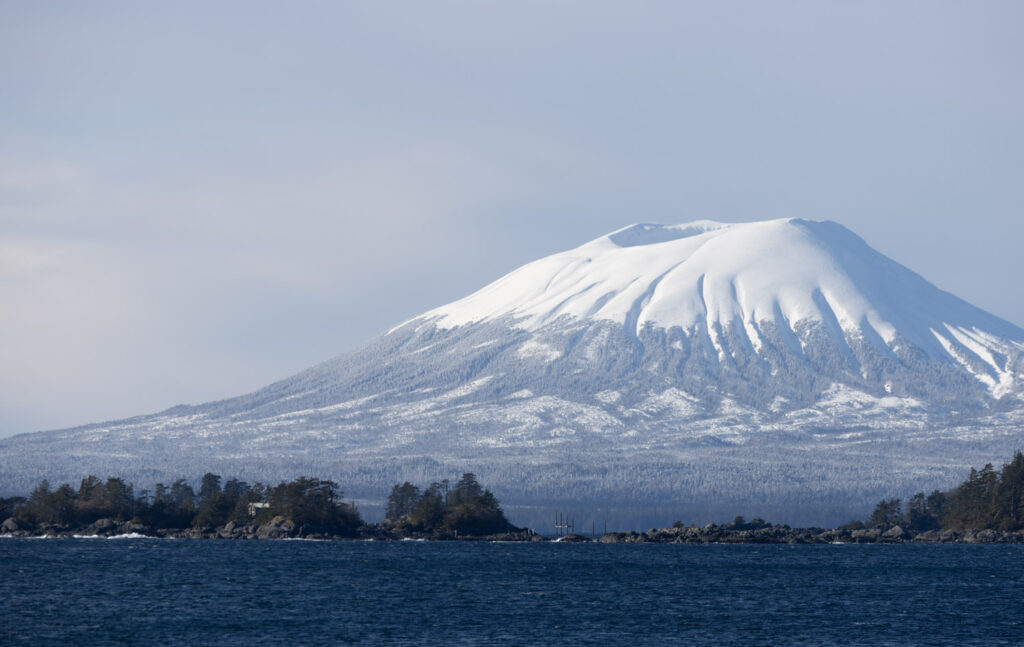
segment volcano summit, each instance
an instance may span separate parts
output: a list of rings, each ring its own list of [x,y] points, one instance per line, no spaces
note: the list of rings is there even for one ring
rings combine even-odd
[[[632,225],[581,246],[525,265],[473,294],[414,318],[351,352],[251,394],[197,406],[179,406],[155,415],[0,440],[0,485],[21,491],[43,478],[118,474],[142,483],[211,471],[251,479],[290,478],[301,473],[329,477],[342,483],[347,493],[369,502],[382,500],[391,483],[475,471],[520,522],[568,507],[622,524],[647,525],[681,517],[696,520],[736,513],[755,514],[793,523],[835,523],[860,514],[878,498],[954,484],[968,465],[1000,460],[1024,444],[1024,330],[942,291],[835,223],[787,219],[745,224]]]

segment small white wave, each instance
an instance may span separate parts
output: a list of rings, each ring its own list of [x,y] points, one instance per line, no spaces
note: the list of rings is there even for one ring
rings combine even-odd
[[[147,535],[131,532],[133,533],[128,533],[110,536],[109,539],[159,539],[159,537],[155,537]]]

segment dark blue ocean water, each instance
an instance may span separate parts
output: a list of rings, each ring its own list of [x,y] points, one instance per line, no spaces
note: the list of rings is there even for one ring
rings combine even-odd
[[[1024,645],[1024,547],[987,545],[754,546],[330,542],[89,539],[0,539],[0,645],[330,645],[356,643],[378,645],[677,645]]]

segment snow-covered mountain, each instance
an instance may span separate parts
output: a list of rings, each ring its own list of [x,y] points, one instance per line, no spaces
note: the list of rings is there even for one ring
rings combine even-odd
[[[356,350],[246,396],[122,421],[0,440],[0,485],[16,490],[43,476],[122,473],[144,482],[211,471],[263,480],[309,473],[337,479],[357,498],[379,501],[391,483],[402,480],[423,481],[472,469],[524,520],[569,508],[621,523],[666,523],[669,514],[694,520],[743,513],[796,522],[833,522],[864,511],[876,498],[952,484],[967,466],[1005,458],[1024,444],[1024,330],[968,304],[870,248],[863,240],[836,223],[790,219],[744,224],[633,225],[573,249],[527,264],[466,298],[417,316]]]
[[[834,223],[780,220],[737,225],[703,221],[677,226],[636,224],[571,250],[530,263],[464,299],[429,312],[415,320],[447,330],[487,321],[508,320],[514,327],[540,336],[554,325],[576,328],[611,322],[625,339],[646,347],[648,338],[663,335],[672,356],[701,356],[711,371],[737,371],[760,387],[767,383],[793,384],[779,356],[807,362],[818,370],[870,390],[924,395],[934,390],[906,370],[929,362],[957,365],[932,400],[947,404],[965,400],[978,402],[1014,393],[1018,384],[1017,363],[1024,331],[934,287],[919,276],[878,253],[851,232]],[[528,351],[562,359],[565,349],[531,345]],[[722,395],[733,391],[718,384],[714,391]]]

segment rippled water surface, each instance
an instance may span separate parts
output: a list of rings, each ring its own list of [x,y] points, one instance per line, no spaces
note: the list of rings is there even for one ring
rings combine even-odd
[[[732,645],[1024,645],[1024,547],[987,545],[748,546],[317,542],[59,539],[41,540],[0,538],[0,645],[328,645],[354,643],[381,645],[665,645],[682,643]]]

